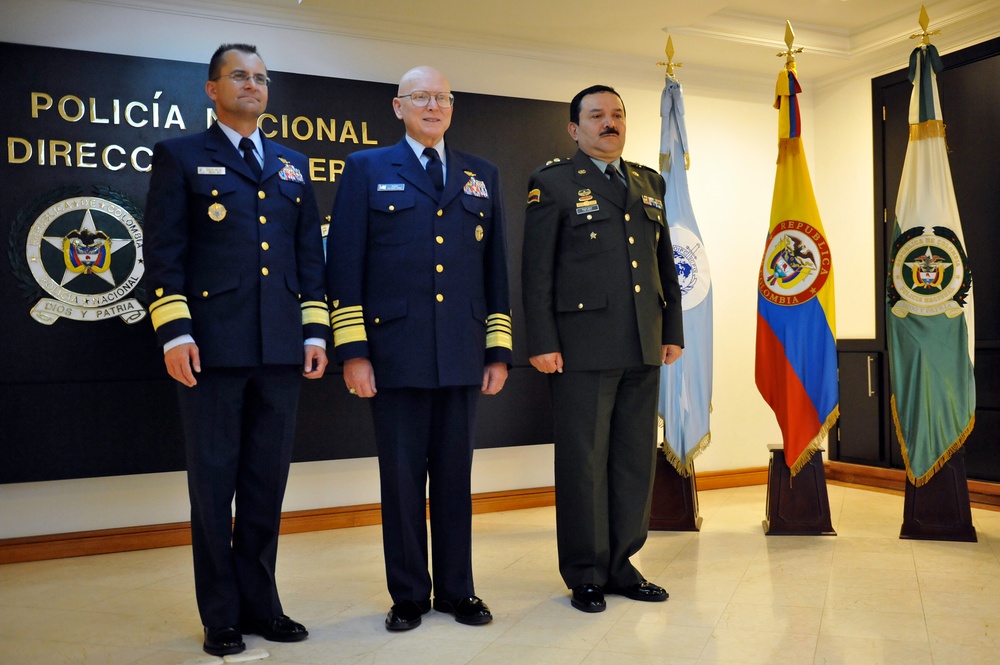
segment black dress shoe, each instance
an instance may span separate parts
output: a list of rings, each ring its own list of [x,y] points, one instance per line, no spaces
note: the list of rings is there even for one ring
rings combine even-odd
[[[655,602],[662,602],[667,600],[669,595],[662,587],[644,580],[644,581],[624,587],[612,589],[608,589],[608,593],[624,596],[636,601]]]
[[[421,624],[421,616],[430,610],[430,602],[425,600],[421,602],[409,601],[404,601],[394,604],[391,608],[386,617],[385,622],[386,629],[392,631],[403,631],[415,628]]]
[[[483,625],[492,621],[493,617],[487,605],[479,598],[474,596],[453,600],[447,600],[435,598],[433,606],[436,611],[453,614],[457,622],[467,625]]]
[[[582,584],[573,588],[572,593],[571,603],[573,607],[583,612],[592,613],[603,612],[606,608],[606,603],[603,590],[600,586],[593,584]]]
[[[230,626],[225,627],[213,628],[204,627],[204,631],[205,637],[203,645],[204,651],[211,655],[218,656],[230,655],[240,653],[246,649],[240,632],[237,628]]]
[[[292,620],[287,616],[283,614],[266,623],[248,623],[241,625],[243,632],[260,635],[266,640],[274,642],[296,642],[304,640],[308,637],[308,631],[303,625]]]

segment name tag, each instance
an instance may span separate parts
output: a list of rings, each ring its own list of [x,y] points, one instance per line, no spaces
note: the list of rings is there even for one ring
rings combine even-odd
[[[404,191],[405,187],[405,183],[392,183],[388,184],[377,184],[377,191]]]
[[[219,167],[199,166],[197,169],[197,173],[200,175],[225,175],[226,171],[226,167]]]

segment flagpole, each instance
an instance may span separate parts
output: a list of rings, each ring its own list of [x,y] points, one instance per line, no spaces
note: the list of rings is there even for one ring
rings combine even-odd
[[[774,412],[782,433],[782,444],[770,446],[766,518],[763,523],[766,535],[837,535],[832,526],[824,466],[819,452],[839,414],[837,370],[833,260],[815,199],[802,142],[802,118],[797,96],[802,92],[794,59],[804,49],[794,46],[794,30],[787,20],[784,38],[786,49],[776,55],[785,58],[785,66],[777,78],[774,107],[778,110],[778,156],[769,225],[758,278],[755,378],[760,394]]]
[[[712,305],[710,272],[707,258],[694,215],[687,184],[686,171],[690,164],[683,110],[683,93],[675,71],[683,64],[674,61],[675,52],[672,38],[668,34],[665,50],[667,60],[656,64],[666,68],[660,111],[661,118],[660,172],[665,184],[664,206],[682,298],[684,336],[686,345],[683,356],[669,366],[662,366],[660,376],[659,409],[663,435],[657,457],[649,525],[654,530],[698,531],[702,520],[698,513],[694,459],[710,442],[709,420],[712,382]]]
[[[929,30],[929,16],[922,5],[918,21],[921,31],[909,37],[921,42],[911,53],[909,77],[913,85],[909,108],[909,135],[893,225],[889,274],[886,281],[886,323],[892,395],[890,404],[907,476],[900,538],[976,542],[962,446],[975,424],[976,391],[973,370],[974,335],[973,278],[967,255],[951,174],[936,78],[943,65],[929,37],[940,32]]]

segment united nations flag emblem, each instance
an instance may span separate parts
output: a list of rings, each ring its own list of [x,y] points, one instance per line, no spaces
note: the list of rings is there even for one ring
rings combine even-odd
[[[10,232],[10,255],[14,274],[26,295],[36,301],[29,314],[40,323],[51,326],[62,317],[78,321],[100,321],[117,317],[130,325],[146,317],[146,310],[138,300],[131,298],[143,274],[141,209],[124,194],[108,187],[94,187],[89,195],[80,187],[67,187],[47,193],[21,208]]]
[[[911,313],[921,316],[932,316],[943,313],[951,319],[960,315],[972,283],[972,276],[962,244],[953,231],[946,227],[926,227],[917,226],[902,234],[893,242],[890,278],[887,282],[887,296],[891,306],[890,312],[901,319]]]
[[[683,311],[690,310],[702,302],[708,295],[711,285],[711,279],[706,250],[703,244],[694,233],[684,227],[678,226],[670,229],[673,243],[673,256],[677,273],[682,298],[681,302]]]

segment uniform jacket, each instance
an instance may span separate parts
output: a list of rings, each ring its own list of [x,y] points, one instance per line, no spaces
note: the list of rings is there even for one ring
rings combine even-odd
[[[504,215],[498,169],[485,159],[446,148],[447,177],[440,200],[419,160],[405,140],[393,146],[356,152],[347,158],[334,206],[328,241],[327,280],[337,362],[364,356],[372,361],[377,387],[406,387],[425,388],[481,384],[485,363],[512,361],[509,294]]]
[[[522,279],[529,356],[561,351],[566,370],[597,370],[629,367],[639,355],[643,364],[660,366],[662,344],[683,345],[681,298],[663,203],[665,187],[662,177],[650,168],[622,161],[630,189],[624,210],[607,178],[585,153],[579,151],[570,159],[554,160],[536,170],[530,178],[524,237]],[[642,349],[636,352],[636,339]]]
[[[144,230],[147,286],[155,298],[149,309],[160,344],[190,333],[199,347],[201,363],[207,367],[249,367],[265,364],[302,364],[304,339],[329,337],[328,311],[324,296],[324,261],[320,221],[305,156],[263,138],[264,156],[262,180],[258,183],[243,158],[216,124],[203,133],[159,142],[154,148]]]

